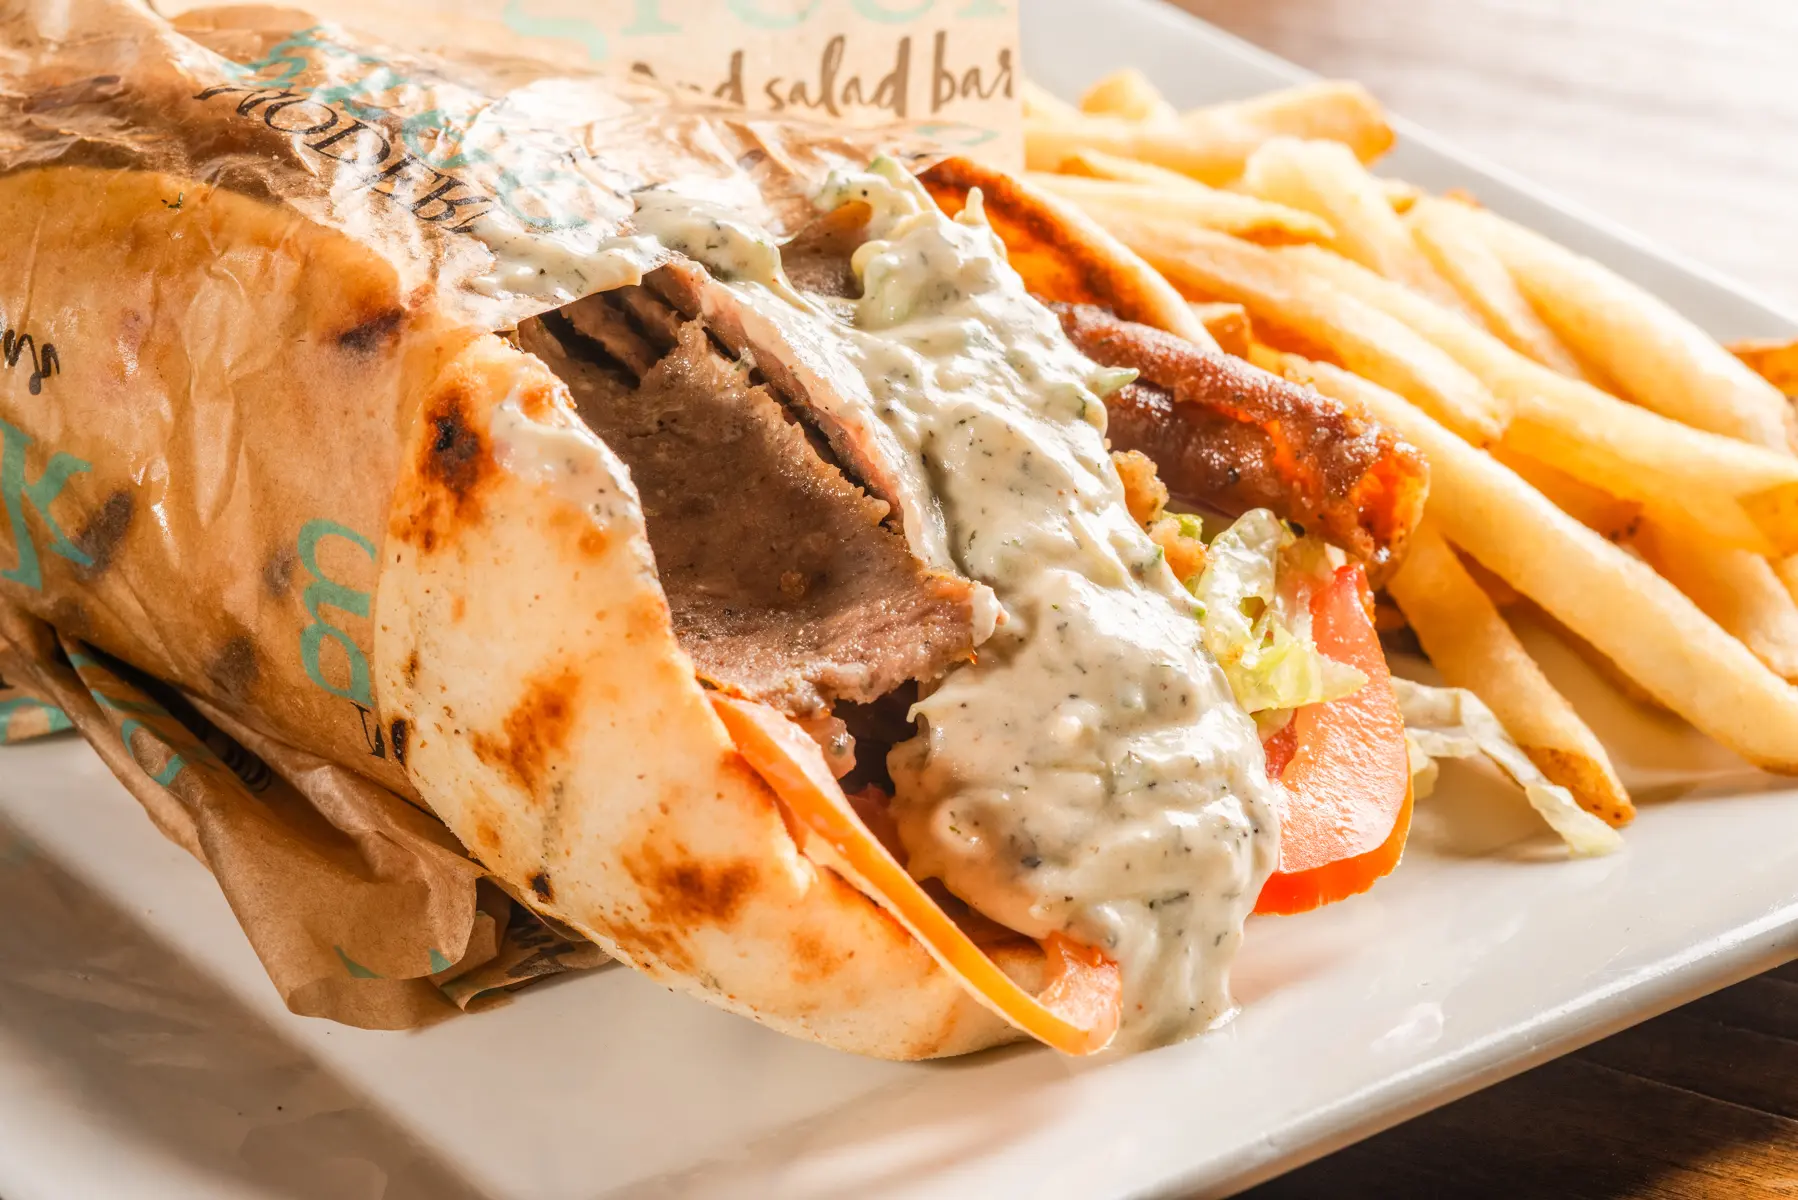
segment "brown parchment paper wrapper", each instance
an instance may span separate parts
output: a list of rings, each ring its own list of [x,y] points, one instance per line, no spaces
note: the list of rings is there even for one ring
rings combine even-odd
[[[251,731],[216,708],[150,679],[8,606],[0,606],[0,669],[30,685],[9,685],[0,704],[22,699],[5,728],[9,743],[75,727],[140,802],[161,832],[211,867],[235,913],[290,1010],[372,1028],[409,1028],[443,1017],[485,995],[555,973],[602,965],[599,949],[552,929],[483,878],[484,873],[436,819],[362,776]]]
[[[210,868],[281,995],[293,1011],[383,1029],[427,1023],[490,991],[602,959],[509,898],[419,801],[374,715],[370,613],[403,434],[424,380],[470,339],[640,274],[661,252],[628,228],[633,191],[654,184],[743,205],[783,233],[805,220],[827,172],[889,150],[918,158],[927,147],[892,130],[847,133],[761,118],[642,80],[553,76],[548,66],[495,58],[455,63],[391,51],[290,9],[201,10],[171,23],[123,0],[44,0],[0,10],[0,594],[0,739],[13,740],[72,727],[93,746],[161,830]]]
[[[1010,170],[1023,167],[1018,7],[1012,0],[869,0],[808,3],[798,0],[638,0],[603,3],[584,0],[307,0],[312,13],[366,30],[386,45],[440,52],[520,55],[578,70],[607,69],[642,74],[759,111],[872,124],[908,121],[928,124],[931,136],[959,154]],[[203,6],[180,0],[160,0],[158,7],[167,15]]]

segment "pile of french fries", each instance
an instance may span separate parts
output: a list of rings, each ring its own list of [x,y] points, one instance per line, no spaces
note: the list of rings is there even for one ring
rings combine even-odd
[[[1798,343],[1721,346],[1661,301],[1603,267],[1486,210],[1467,194],[1438,195],[1367,171],[1395,140],[1380,106],[1357,84],[1322,82],[1182,114],[1135,71],[1102,79],[1075,107],[1033,88],[1026,91],[1027,166],[1032,183],[1076,205],[1151,264],[1187,299],[1222,349],[1368,412],[1426,453],[1433,473],[1425,524],[1388,592],[1446,682],[1475,691],[1540,768],[1590,812],[1618,827],[1635,811],[1604,747],[1527,653],[1505,613],[1528,602],[1590,648],[1635,693],[1675,712],[1761,768],[1798,772],[1798,550],[1798,458],[1794,452]]]

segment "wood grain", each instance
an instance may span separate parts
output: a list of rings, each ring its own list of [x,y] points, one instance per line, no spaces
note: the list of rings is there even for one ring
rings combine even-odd
[[[1787,311],[1798,314],[1798,4],[1787,0],[1206,0],[1177,0],[1180,6],[1319,73],[1360,79],[1395,111],[1691,259],[1741,281]]]
[[[1784,0],[1176,0],[1182,7],[1321,74],[1362,80],[1394,111],[1691,259],[1740,280],[1775,304],[1798,314],[1798,3]],[[1690,1197],[1798,1197],[1798,964],[1730,988],[1361,1143],[1247,1193],[1254,1200],[1369,1200],[1415,1196],[1666,1200]]]
[[[1694,1197],[1798,1197],[1798,966],[1788,966],[1692,1004],[1356,1145],[1244,1194],[1246,1200],[1349,1200],[1436,1195],[1495,1200],[1538,1196],[1588,1200],[1670,1200]]]

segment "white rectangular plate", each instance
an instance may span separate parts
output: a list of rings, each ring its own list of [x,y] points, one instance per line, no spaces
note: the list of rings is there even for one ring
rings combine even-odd
[[[602,1196],[1115,1197],[1177,1192],[1222,1193],[1263,1178],[1798,954],[1798,792],[1757,775],[1673,721],[1633,708],[1595,681],[1572,652],[1537,631],[1533,644],[1611,744],[1646,806],[1618,857],[1569,864],[1518,801],[1463,773],[1425,802],[1403,866],[1371,895],[1304,918],[1255,920],[1236,980],[1245,1013],[1218,1034],[1117,1062],[1077,1063],[1026,1047],[948,1063],[904,1066],[865,1061],[788,1040],[615,969],[548,983],[493,1011],[410,1034],[374,1034],[287,1015],[206,872],[162,838],[83,744],[65,740],[0,750],[0,1187],[10,1200],[81,1195],[576,1199]],[[1029,0],[1025,60],[1035,77],[1065,95],[1125,63],[1144,67],[1182,106],[1262,91],[1298,78],[1297,71],[1150,0]],[[1655,289],[1721,337],[1787,334],[1794,323],[1709,277],[1639,246],[1406,128],[1389,169],[1432,187],[1456,185]]]

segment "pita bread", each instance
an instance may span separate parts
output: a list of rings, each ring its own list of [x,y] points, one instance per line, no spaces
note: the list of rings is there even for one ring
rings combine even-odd
[[[41,268],[19,308],[67,315],[52,337],[65,347],[135,336],[137,371],[93,377],[66,370],[34,431],[94,465],[74,478],[57,509],[102,511],[147,461],[182,462],[197,482],[164,492],[178,539],[139,512],[104,546],[89,519],[74,532],[101,570],[44,555],[44,590],[26,597],[26,607],[297,746],[341,762],[423,801],[515,896],[661,981],[789,1033],[860,1053],[899,1059],[956,1054],[1018,1036],[977,1002],[879,905],[798,849],[773,795],[734,749],[676,639],[633,486],[621,462],[581,423],[559,378],[503,341],[404,312],[384,269],[352,242],[275,206],[158,173],[55,168],[0,177],[0,215],[35,213]],[[386,757],[374,758],[354,707],[308,680],[299,656],[262,655],[244,683],[220,676],[235,639],[257,647],[299,641],[291,606],[268,602],[269,576],[290,573],[289,588],[307,585],[285,542],[246,562],[251,527],[295,531],[316,513],[380,546],[378,564],[339,537],[343,566],[363,565],[374,600],[368,639],[352,614],[328,613],[371,651],[371,680]],[[999,948],[998,959],[1028,986],[1042,965],[1036,946],[1020,938]],[[208,315],[224,300],[250,307],[227,321]],[[182,444],[204,429],[221,436],[213,449]],[[230,484],[230,461],[245,463],[246,491]],[[373,324],[384,332],[372,349],[356,331]],[[199,321],[216,337],[186,337]]]
[[[580,420],[564,382],[494,332],[563,301],[522,290],[487,296],[485,250],[436,223],[448,184],[401,206],[349,195],[284,126],[266,119],[268,89],[202,102],[216,60],[141,11],[92,1],[82,19],[119,21],[116,38],[74,43],[67,62],[50,51],[0,122],[0,222],[33,235],[0,242],[0,312],[61,352],[61,371],[31,392],[21,371],[0,380],[0,415],[24,441],[26,478],[39,481],[27,542],[38,574],[0,581],[4,599],[210,704],[260,734],[361,773],[431,811],[520,902],[670,986],[794,1035],[876,1057],[915,1059],[966,1052],[1020,1035],[808,836],[731,742],[676,635],[636,489],[622,461]],[[1052,298],[1104,303],[1126,316],[1209,341],[1190,309],[1135,257],[1071,210],[1001,175],[952,159],[928,177],[939,201],[955,209],[977,185],[1027,277]],[[596,167],[568,186],[592,186],[587,207],[610,220],[629,189],[689,167],[714,182],[746,160],[731,138],[751,138],[762,156],[727,181],[786,211],[859,145],[738,116],[681,114],[668,104],[647,116],[616,108],[575,140],[636,137],[617,184]],[[1044,984],[1045,958],[1034,942],[972,922],[982,949],[1029,993]],[[280,23],[267,14],[193,25],[240,56],[280,46]]]
[[[958,1053],[1016,1036],[974,1001],[881,906],[800,851],[772,793],[736,752],[675,639],[632,484],[620,461],[579,422],[560,379],[496,339],[482,338],[448,363],[417,407],[391,512],[376,610],[375,664],[384,714],[416,788],[483,863],[520,889],[528,903],[665,983],[795,1035],[882,1058],[918,1058]],[[1002,960],[1025,975],[1036,948],[1019,941]]]
[[[1214,353],[1220,347],[1190,306],[1162,276],[1077,207],[1022,180],[963,158],[951,158],[934,165],[919,176],[939,206],[952,215],[961,212],[973,190],[979,189],[986,218],[1006,246],[1009,261],[1033,294],[1050,301],[1098,306],[1124,319],[1172,333]]]

